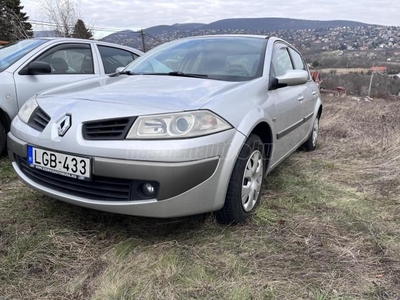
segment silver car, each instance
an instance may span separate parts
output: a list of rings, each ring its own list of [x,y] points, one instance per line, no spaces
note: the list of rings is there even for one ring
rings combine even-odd
[[[269,172],[302,145],[309,150],[314,150],[317,144],[318,128],[322,107],[318,88],[311,78],[304,59],[294,47],[281,39],[261,36],[228,35],[196,37],[179,40],[159,46],[132,63],[122,72],[104,78],[69,85],[42,93],[30,99],[21,109],[13,121],[8,138],[9,156],[16,173],[25,184],[42,193],[60,200],[86,207],[116,213],[152,217],[174,217],[215,211],[218,221],[226,223],[242,223],[254,210],[259,202],[264,179]]]
[[[136,49],[119,45],[90,40],[63,38],[38,38],[19,41],[0,49],[0,155],[4,150],[6,139],[6,134],[10,127],[11,120],[17,115],[18,111],[27,100],[40,91],[76,81],[88,79],[115,72],[117,68],[125,66],[144,53]]]

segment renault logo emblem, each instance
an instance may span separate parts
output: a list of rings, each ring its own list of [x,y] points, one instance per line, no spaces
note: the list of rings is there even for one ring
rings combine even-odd
[[[71,126],[71,117],[70,115],[66,115],[57,123],[58,135],[62,137],[63,136],[64,136],[67,131],[68,131]]]

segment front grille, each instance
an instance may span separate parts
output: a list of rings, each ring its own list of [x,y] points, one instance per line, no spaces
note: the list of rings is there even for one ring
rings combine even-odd
[[[38,106],[32,114],[28,122],[28,125],[41,132],[42,132],[50,121],[50,116],[46,113],[39,107]]]
[[[84,181],[51,173],[31,167],[30,166],[26,159],[15,155],[15,159],[23,173],[33,181],[41,185],[57,191],[71,195],[93,200],[104,201],[113,201],[144,200],[156,198],[159,190],[159,183],[152,181],[133,180],[104,177],[93,175],[90,181]],[[142,191],[142,186],[146,183],[150,183],[154,186],[156,191],[153,196],[146,196]]]
[[[126,118],[112,119],[93,121],[87,122],[83,124],[83,135],[84,139],[89,140],[124,140],[129,130],[137,117],[133,117],[131,118]]]
[[[31,168],[26,160],[22,158],[17,159],[21,170],[25,175],[35,182],[41,185],[63,193],[94,200],[123,201],[129,200],[130,196],[132,181],[129,180],[101,177],[93,175],[91,181],[83,181],[55,174],[33,168]]]

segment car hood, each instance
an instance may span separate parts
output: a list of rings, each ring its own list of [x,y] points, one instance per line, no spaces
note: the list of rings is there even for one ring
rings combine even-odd
[[[44,92],[38,95],[38,102],[49,98],[53,99],[57,102],[64,102],[70,100],[88,101],[101,102],[133,106],[157,108],[170,111],[189,110],[199,109],[210,101],[222,94],[246,83],[247,82],[230,82],[196,78],[150,75],[121,75],[116,77],[104,77],[100,79],[85,81],[64,86]]]

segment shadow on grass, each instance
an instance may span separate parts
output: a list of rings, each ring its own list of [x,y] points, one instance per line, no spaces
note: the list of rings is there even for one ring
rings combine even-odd
[[[49,220],[51,224],[59,229],[67,228],[76,231],[86,231],[90,232],[97,231],[99,235],[105,238],[115,237],[119,240],[134,237],[150,241],[169,239],[175,239],[185,237],[195,231],[201,230],[206,224],[213,223],[213,219],[211,215],[200,216],[196,218],[194,217],[188,217],[164,219],[140,217],[104,212],[76,206],[52,199],[46,197],[43,201],[44,217]]]

